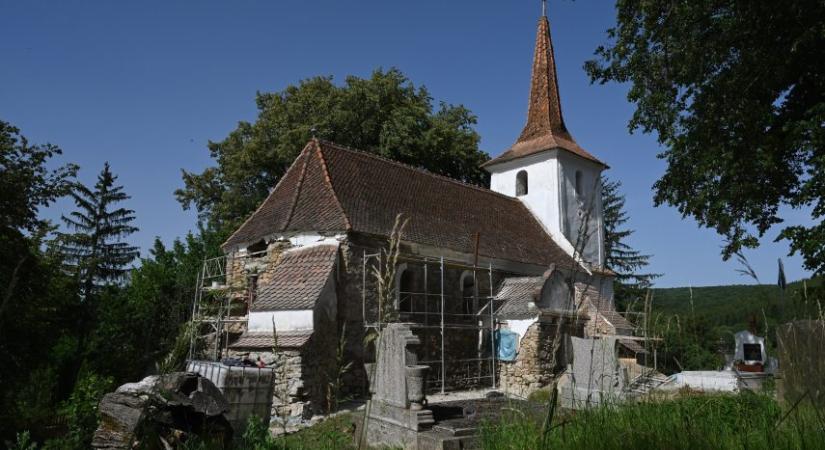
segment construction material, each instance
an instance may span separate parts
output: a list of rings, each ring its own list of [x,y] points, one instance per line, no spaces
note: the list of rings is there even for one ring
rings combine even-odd
[[[197,373],[211,381],[222,393],[228,404],[229,408],[226,417],[235,430],[243,430],[249,418],[254,415],[269,424],[271,412],[273,388],[273,371],[269,368],[246,367],[240,366],[228,366],[217,362],[205,361],[190,361],[187,365],[187,372]]]

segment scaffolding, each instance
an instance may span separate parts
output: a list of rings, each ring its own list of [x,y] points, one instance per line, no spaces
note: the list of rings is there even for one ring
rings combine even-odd
[[[409,323],[411,328],[421,341],[418,351],[418,363],[431,366],[431,375],[428,380],[428,391],[432,392],[488,388],[496,389],[498,382],[495,336],[499,322],[496,313],[501,305],[496,303],[492,263],[484,267],[475,264],[471,265],[439,258],[400,256],[398,262],[420,268],[421,279],[419,290],[411,290],[399,282],[399,288],[395,293],[396,302],[395,306],[401,322]],[[382,253],[368,253],[364,251],[362,257],[362,314],[365,331],[382,329],[376,301],[369,305],[368,298],[370,268],[377,264],[381,267]],[[447,269],[461,271],[460,281],[465,276],[472,275],[472,293],[465,295],[463,282],[450,288],[445,287]],[[486,278],[485,295],[480,292],[481,276]],[[457,287],[461,289],[461,295],[449,294]],[[403,273],[396,273],[396,277],[402,277]]]
[[[190,337],[188,360],[203,359],[217,361],[228,351],[230,328],[233,324],[246,323],[248,319],[248,309],[254,299],[260,268],[267,255],[267,250],[235,255],[231,258],[225,255],[204,260],[197,276],[191,319],[193,330]],[[199,354],[201,340],[207,344],[207,353]],[[241,280],[232,280],[233,276],[240,276]]]

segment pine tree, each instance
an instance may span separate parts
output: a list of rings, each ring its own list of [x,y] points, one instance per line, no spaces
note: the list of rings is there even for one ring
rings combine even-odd
[[[649,263],[650,255],[645,255],[634,249],[625,241],[635,231],[621,228],[629,220],[625,207],[625,196],[619,193],[621,182],[603,179],[602,186],[603,213],[605,228],[605,266],[615,272],[614,295],[619,309],[625,309],[630,302],[643,296],[645,290],[651,287],[654,279],[662,275],[641,272]]]
[[[75,233],[59,235],[60,249],[69,271],[77,277],[81,295],[85,298],[102,286],[120,281],[125,277],[128,265],[139,255],[138,249],[121,240],[139,229],[130,224],[135,218],[133,210],[122,208],[114,208],[115,204],[130,198],[123,190],[123,186],[115,186],[116,176],[112,174],[107,161],[92,190],[78,182],[71,194],[78,209],[62,217],[64,224]]]

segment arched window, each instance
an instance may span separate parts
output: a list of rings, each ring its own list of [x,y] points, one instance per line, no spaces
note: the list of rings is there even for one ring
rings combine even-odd
[[[462,314],[476,314],[478,306],[476,295],[475,277],[471,271],[464,271],[461,276]]]
[[[516,180],[516,196],[522,196],[528,194],[528,173],[524,170],[522,170],[517,173]]]
[[[582,187],[583,181],[582,176],[582,172],[578,170],[575,173],[575,192],[576,196],[580,199],[583,193]]]
[[[413,304],[414,275],[412,270],[407,269],[406,264],[402,264],[399,268],[398,283],[398,312],[412,312]]]

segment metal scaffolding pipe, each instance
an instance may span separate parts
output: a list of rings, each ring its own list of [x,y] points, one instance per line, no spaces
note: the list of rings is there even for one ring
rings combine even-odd
[[[492,265],[490,262],[488,271],[489,275],[489,286],[488,286],[490,294],[489,301],[491,328],[491,346],[492,350],[491,359],[492,365],[491,369],[492,381],[492,389],[496,389],[496,362],[495,339],[495,326],[493,289],[492,276]]]
[[[441,394],[445,393],[446,372],[445,357],[445,349],[444,314],[445,310],[444,293],[444,258],[440,257],[440,279],[441,301],[441,373]]]

